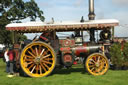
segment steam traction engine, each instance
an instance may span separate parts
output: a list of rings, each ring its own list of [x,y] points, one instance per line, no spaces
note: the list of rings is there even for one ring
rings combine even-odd
[[[14,45],[14,49],[16,53],[16,58],[17,68],[22,68],[22,69],[28,76],[35,77],[43,77],[48,75],[53,71],[55,67],[60,66],[64,66],[68,68],[72,66],[74,62],[75,61],[81,59],[82,63],[83,61],[84,66],[89,73],[93,75],[102,75],[106,73],[109,67],[109,64],[108,59],[105,54],[107,53],[107,48],[111,43],[113,39],[114,35],[114,26],[117,26],[119,22],[117,22],[119,21],[114,19],[100,20],[94,20],[94,11],[92,3],[93,5],[93,0],[90,0],[90,6],[89,19],[90,20],[86,21],[81,20],[81,22],[58,22],[50,23],[36,22],[20,23],[16,23],[8,24],[6,27],[7,30],[14,31],[14,35],[16,33],[43,33],[37,39],[36,36],[33,40],[28,43],[20,44],[15,43]],[[71,36],[63,39],[58,38],[57,34],[55,33],[60,32],[68,32],[71,31],[75,33]],[[84,41],[85,37],[83,35],[85,31],[90,33],[90,40],[91,41],[87,42]],[[95,31],[100,31],[100,39],[96,41],[95,38]]]

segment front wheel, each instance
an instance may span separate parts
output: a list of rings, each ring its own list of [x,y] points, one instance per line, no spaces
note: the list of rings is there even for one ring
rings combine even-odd
[[[99,53],[94,53],[89,56],[87,58],[84,64],[85,64],[86,70],[87,70],[89,74],[94,75],[102,75],[106,73],[108,71],[109,67],[109,63],[107,58],[105,58],[107,57]]]
[[[29,44],[23,49],[23,50],[21,54],[20,61],[20,63],[21,67],[25,73],[29,76],[34,77],[43,77],[49,75],[53,70],[55,66],[56,62],[56,55],[54,51],[51,46],[43,42],[33,42]]]

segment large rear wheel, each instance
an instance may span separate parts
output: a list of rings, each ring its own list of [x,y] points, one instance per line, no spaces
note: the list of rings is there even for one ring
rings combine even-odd
[[[53,70],[55,66],[56,62],[56,55],[54,51],[51,46],[43,42],[33,42],[29,44],[23,49],[23,50],[21,54],[20,61],[20,63],[21,67],[25,73],[29,76],[34,77],[43,77],[49,75]]]
[[[102,75],[106,73],[108,71],[109,67],[109,63],[107,58],[105,58],[107,57],[99,53],[94,53],[89,56],[88,57],[85,62],[85,65],[86,69],[90,74],[95,75]]]

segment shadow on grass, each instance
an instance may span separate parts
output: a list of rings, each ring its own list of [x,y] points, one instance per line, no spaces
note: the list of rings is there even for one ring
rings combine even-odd
[[[58,68],[54,69],[52,73],[45,77],[52,76],[53,76],[57,74],[62,75],[70,75],[72,73],[77,73],[86,74],[87,73],[84,68],[72,68],[66,69],[68,68],[63,68],[61,69]],[[20,74],[20,77],[30,78],[32,77],[30,77],[22,71]]]
[[[63,74],[65,75],[73,73],[79,73],[83,74],[87,73],[84,68],[68,68],[70,69],[63,68],[61,69],[58,68],[54,69],[54,70],[51,75],[60,74],[60,75]]]

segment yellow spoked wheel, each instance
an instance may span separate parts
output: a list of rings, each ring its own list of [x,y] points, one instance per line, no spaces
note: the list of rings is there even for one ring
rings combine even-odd
[[[92,55],[88,56],[88,58],[86,60],[85,65],[86,69],[90,74],[95,75],[103,75],[104,74],[108,71],[109,67],[108,59],[103,55],[99,53],[93,53]]]
[[[29,44],[23,49],[23,50],[21,54],[20,61],[21,68],[22,68],[25,73],[29,76],[34,77],[43,77],[49,75],[53,70],[55,66],[56,62],[56,56],[54,51],[51,46],[43,42],[33,42]]]

